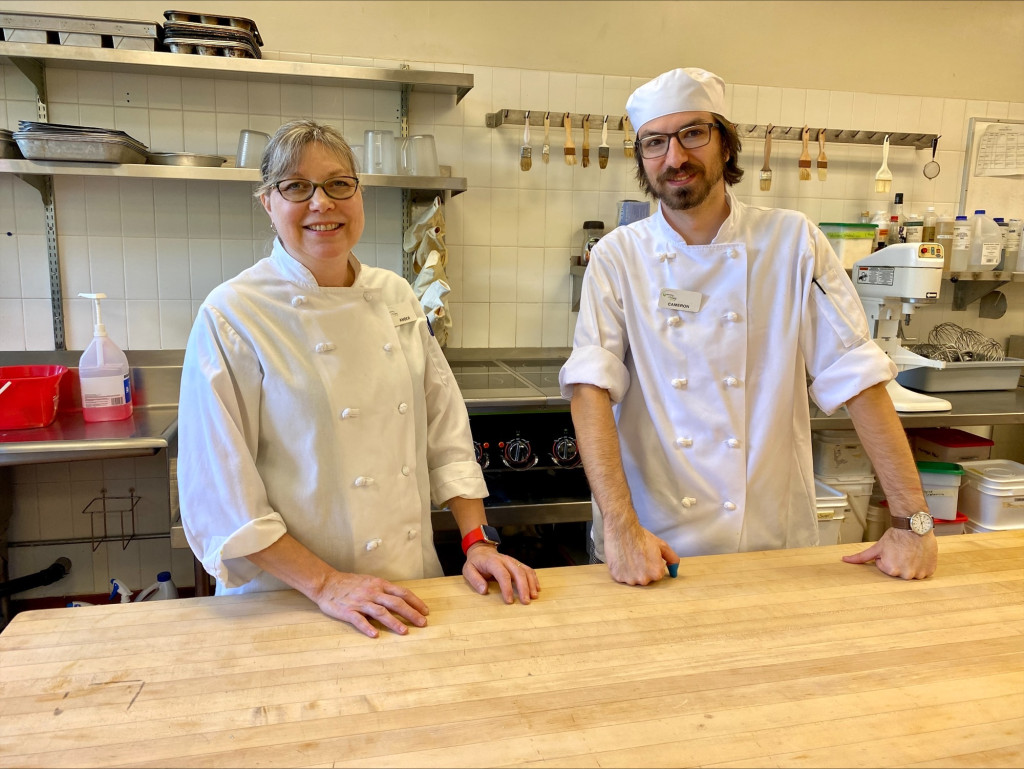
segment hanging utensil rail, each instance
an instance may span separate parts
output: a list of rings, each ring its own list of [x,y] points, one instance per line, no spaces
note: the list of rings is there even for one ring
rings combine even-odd
[[[824,138],[829,143],[875,145],[880,146],[888,134],[890,146],[909,146],[918,149],[930,149],[932,141],[938,138],[938,134],[930,133],[873,130],[837,129],[810,126],[810,135],[817,136],[819,131],[824,130]],[[572,128],[583,128],[583,119],[604,113],[581,113],[558,111],[503,109],[486,115],[485,123],[488,128],[496,128],[502,125],[524,126],[528,115],[531,126],[543,126],[545,116],[556,117],[556,123],[562,124],[567,114]],[[802,126],[784,126],[774,125],[772,132],[772,141],[801,141]],[[735,125],[741,139],[765,139],[768,125],[739,123]],[[607,127],[611,131],[622,131],[624,115],[608,115]]]

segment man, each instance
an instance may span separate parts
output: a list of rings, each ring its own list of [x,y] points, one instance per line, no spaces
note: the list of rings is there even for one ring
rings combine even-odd
[[[658,210],[648,219],[615,229],[595,245],[585,277],[572,354],[559,374],[562,394],[570,400],[577,439],[594,499],[593,548],[618,582],[643,585],[659,579],[683,556],[816,545],[818,541],[807,390],[826,414],[845,405],[888,498],[893,525],[877,543],[843,561],[875,564],[883,573],[908,579],[929,577],[935,570],[937,550],[921,485],[903,429],[884,387],[897,369],[869,336],[866,319],[852,284],[821,231],[803,213],[742,205],[727,188],[741,179],[739,138],[725,116],[724,83],[717,75],[691,67],[668,72],[635,90],[625,106],[636,131],[637,174],[641,187],[659,201]]]

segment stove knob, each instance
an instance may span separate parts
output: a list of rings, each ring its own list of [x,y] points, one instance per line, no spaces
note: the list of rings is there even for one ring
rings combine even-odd
[[[486,450],[489,448],[489,444],[485,442],[483,443],[474,441],[474,448],[476,460],[482,469],[488,469],[490,457]]]
[[[537,464],[538,458],[533,452],[529,441],[522,438],[517,434],[515,438],[507,442],[498,444],[503,449],[502,462],[511,469],[529,469]]]
[[[576,467],[581,461],[575,438],[569,435],[567,431],[564,435],[555,440],[552,447],[552,459],[555,464],[561,467],[568,468]]]

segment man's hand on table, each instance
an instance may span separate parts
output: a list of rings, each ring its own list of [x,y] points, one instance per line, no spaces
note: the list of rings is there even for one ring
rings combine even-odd
[[[933,531],[921,536],[911,531],[890,528],[885,531],[879,540],[868,548],[856,554],[842,557],[843,561],[853,564],[862,564],[874,560],[876,568],[884,574],[905,579],[923,579],[932,575],[935,571],[937,563],[937,544]]]
[[[604,555],[610,574],[615,581],[630,585],[645,585],[662,579],[666,574],[666,564],[677,565],[681,559],[665,541],[641,526],[634,517],[634,521],[618,526],[611,526],[606,522],[604,528]]]

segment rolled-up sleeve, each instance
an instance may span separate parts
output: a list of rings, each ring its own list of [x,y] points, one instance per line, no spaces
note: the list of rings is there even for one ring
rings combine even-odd
[[[255,459],[258,443],[261,373],[256,356],[217,311],[205,305],[200,310],[187,345],[182,372],[178,421],[179,458],[178,463],[180,507],[183,526],[188,543],[206,570],[227,587],[242,586],[261,572],[246,556],[271,546],[287,529],[281,515],[271,508]]]
[[[628,345],[626,322],[618,276],[609,266],[611,261],[601,257],[601,242],[593,250],[591,260],[583,280],[580,305],[573,341],[573,351],[559,373],[560,392],[563,398],[571,400],[575,384],[589,384],[607,390],[613,403],[621,402],[630,384],[630,377],[624,361]]]

